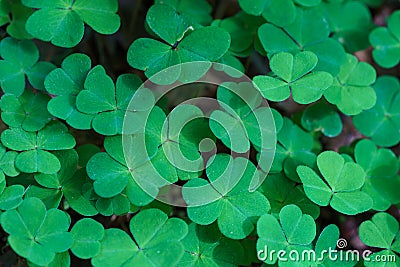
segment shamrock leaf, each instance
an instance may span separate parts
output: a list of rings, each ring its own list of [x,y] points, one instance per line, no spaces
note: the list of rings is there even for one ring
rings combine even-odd
[[[75,140],[73,136],[69,134],[66,126],[60,122],[52,121],[44,128],[36,132],[27,132],[20,128],[13,128],[2,131],[1,138],[3,145],[12,150],[19,151],[21,152],[15,157],[15,165],[20,171],[28,173],[40,172],[49,174],[57,172],[60,168],[60,163],[56,156],[47,151],[70,149],[75,146]]]
[[[13,185],[6,187],[6,181],[4,175],[0,177],[0,210],[7,210],[14,209],[20,205],[25,192],[25,188],[21,185],[19,184]]]
[[[96,66],[87,75],[84,85],[85,90],[80,91],[76,98],[76,106],[79,111],[87,114],[94,115],[92,126],[95,131],[104,135],[114,135],[122,133],[122,126],[127,107],[136,89],[140,86],[142,82],[139,77],[129,74],[121,75],[118,79],[115,87],[113,81],[106,73],[102,66]]]
[[[301,185],[297,185],[297,184],[286,177],[280,173],[278,174],[270,174],[265,180],[259,190],[267,197],[271,205],[271,214],[278,217],[279,213],[284,206],[292,204],[296,204],[302,211],[303,213],[311,215],[313,218],[317,218],[319,216],[320,210],[318,206],[307,198]]]
[[[44,89],[44,78],[49,72],[55,68],[54,65],[48,62],[38,62],[39,56],[39,51],[33,41],[27,40],[18,40],[8,37],[0,41],[0,56],[4,59],[0,61],[0,83],[1,87],[5,93],[12,94],[19,97],[23,92],[25,87],[25,75],[26,75],[30,83],[34,88],[42,90]]]
[[[324,178],[321,178],[312,168],[305,166],[301,166],[297,167],[297,171],[303,184],[306,195],[315,203],[321,206],[331,205],[332,208],[344,214],[352,215],[364,212],[370,209],[373,205],[372,200],[365,192],[360,191],[365,181],[365,173],[361,166],[353,162],[345,162],[345,158],[333,151],[326,151],[318,155],[317,162],[318,168]]]
[[[126,214],[129,212],[133,212],[136,210],[131,210],[131,204],[130,199],[124,194],[122,193],[110,198],[98,198],[96,202],[96,208],[102,216],[109,216],[116,215],[118,216]]]
[[[400,259],[399,255],[400,251],[399,243],[398,239],[399,225],[398,221],[393,217],[387,213],[381,212],[374,215],[371,220],[365,221],[360,225],[359,230],[359,235],[362,242],[368,246],[383,249],[382,251],[374,253],[369,256],[369,260],[364,262],[366,267],[373,266],[397,266],[397,263]],[[379,258],[384,256],[388,257],[394,257],[395,261],[391,262],[384,262],[386,261],[379,262]]]
[[[231,240],[225,237],[219,232],[218,227],[214,224],[207,226],[196,225],[195,223],[191,223],[188,228],[188,233],[182,241],[185,249],[185,253],[177,266],[184,267],[202,267],[215,266],[232,267],[242,265],[239,263],[243,262],[244,254],[243,248],[238,241]]]
[[[215,135],[219,139],[229,148],[234,151],[240,153],[246,153],[250,148],[250,143],[259,151],[271,150],[275,145],[275,135],[273,110],[263,106],[262,97],[252,84],[248,82],[241,82],[237,83],[231,82],[225,82],[218,86],[217,96],[221,109],[217,109],[210,114],[209,125],[211,130]]]
[[[138,206],[142,206],[151,202],[154,198],[145,193],[149,191],[157,195],[158,190],[158,186],[163,186],[164,184],[160,185],[154,184],[154,180],[148,178],[154,176],[157,169],[173,182],[177,181],[176,173],[171,175],[171,167],[169,167],[168,162],[162,155],[162,153],[157,153],[149,159],[145,156],[146,152],[143,148],[137,145],[132,150],[136,152],[132,156],[137,158],[129,158],[131,154],[126,154],[129,161],[125,160],[122,143],[121,136],[115,136],[113,137],[107,137],[104,142],[104,146],[106,151],[95,154],[89,161],[86,167],[87,172],[89,176],[94,182],[93,186],[96,193],[103,198],[108,198],[116,196],[126,188],[126,194],[131,202]],[[146,192],[142,189],[145,185]],[[131,166],[127,167],[128,161]],[[137,177],[133,179],[132,175]]]
[[[10,18],[6,21],[10,23],[9,24],[6,29],[8,34],[12,37],[18,39],[31,39],[32,37],[31,35],[26,32],[25,25],[28,18],[34,11],[32,9],[25,6],[21,4],[21,0],[10,0],[12,1],[7,1],[11,3],[7,11],[10,13]],[[8,2],[4,1],[3,0],[2,4]]]
[[[338,257],[336,260],[334,257],[330,257],[326,252],[336,250],[340,253],[343,251],[336,249],[340,234],[339,228],[335,224],[330,224],[323,229],[318,238],[316,242],[314,250],[316,257],[312,260],[308,266],[341,266],[345,267],[349,266],[350,267],[356,265],[357,262],[351,258],[350,253],[348,257]],[[347,253],[347,250],[342,252]]]
[[[334,137],[339,135],[342,131],[343,127],[341,119],[338,113],[329,105],[323,102],[318,102],[313,105],[309,106],[303,113],[301,119],[301,124],[306,130],[311,131],[321,131],[325,136],[330,137]]]
[[[296,14],[296,8],[292,0],[259,0],[255,1],[245,0],[239,0],[239,4],[242,9],[247,13],[257,16],[262,15],[266,20],[271,22],[279,26],[283,26],[291,24],[295,20]],[[301,0],[297,2],[307,2],[307,0]]]
[[[71,262],[70,255],[68,251],[67,251],[60,253],[56,253],[56,254],[53,260],[49,264],[40,266],[31,262],[28,262],[28,266],[31,267],[66,267],[70,266]]]
[[[400,136],[399,132],[400,126],[400,111],[398,107],[400,106],[400,84],[398,79],[392,76],[380,76],[373,87],[376,92],[377,97],[376,104],[374,107],[361,113],[353,118],[353,122],[356,128],[364,135],[369,137],[378,145],[387,147],[396,145],[400,140]]]
[[[325,98],[331,103],[337,105],[340,111],[348,115],[355,115],[360,113],[364,110],[372,108],[376,102],[376,94],[374,90],[371,86],[376,80],[376,71],[372,66],[365,62],[359,62],[355,56],[347,54],[346,62],[340,69],[339,73],[334,81],[333,85],[327,89],[324,93]]]
[[[233,239],[242,239],[249,235],[254,229],[255,219],[260,216],[268,212],[271,207],[266,197],[258,191],[250,192],[249,188],[251,180],[257,173],[255,166],[245,158],[238,157],[233,159],[231,156],[224,154],[217,154],[209,161],[206,171],[211,184],[207,181],[203,179],[192,179],[185,184],[182,190],[183,197],[188,205],[187,212],[190,219],[194,222],[201,225],[207,225],[212,223],[217,220],[220,231],[226,236]]]
[[[334,2],[323,2],[320,6],[323,13],[329,24],[330,29],[332,33],[332,37],[342,43],[346,50],[351,53],[366,49],[369,45],[368,37],[370,32],[374,27],[369,9],[363,3],[355,1],[345,2]]]
[[[29,18],[26,23],[26,28],[27,32],[36,38],[44,41],[48,41],[57,46],[69,48],[78,44],[81,40],[84,34],[84,22],[97,32],[103,34],[113,34],[120,28],[120,17],[116,14],[118,7],[118,2],[114,0],[99,0],[95,1],[75,0],[77,1],[68,0],[49,2],[30,0],[21,0],[25,6],[37,9]]]
[[[87,178],[84,169],[77,170],[78,164],[78,153],[74,150],[65,150],[63,151],[56,151],[53,153],[57,158],[61,164],[61,168],[57,173],[51,174],[38,173],[33,176],[38,184],[39,185],[31,185],[27,191],[26,195],[39,198],[43,201],[47,208],[57,208],[59,205],[63,196],[64,196],[70,207],[79,213],[88,216],[96,215],[97,212],[92,201],[85,196],[90,194],[90,179]]]
[[[57,253],[67,251],[71,246],[73,242],[73,237],[68,231],[70,224],[70,220],[66,213],[60,210],[54,209],[46,210],[45,206],[38,198],[27,198],[21,203],[17,209],[9,210],[2,214],[1,219],[1,224],[3,228],[9,235],[8,242],[14,251],[22,257],[26,258],[33,263],[42,266],[50,263],[54,258]]]
[[[168,5],[153,5],[149,10],[146,17],[146,21],[150,28],[163,42],[147,38],[141,38],[134,41],[128,51],[128,63],[134,68],[145,71],[145,75],[149,78],[155,74],[169,67],[182,63],[194,61],[215,61],[221,58],[227,51],[230,45],[230,36],[226,31],[218,27],[213,26],[195,29],[186,22],[173,8]],[[162,76],[166,79],[165,83],[172,83],[179,77],[179,73],[176,73],[176,69],[172,69],[173,73],[169,72]],[[213,46],[213,50],[208,48]]]
[[[375,29],[371,32],[369,36],[369,40],[374,49],[372,53],[374,60],[381,66],[385,68],[390,68],[396,66],[400,61],[400,30],[398,26],[400,23],[400,11],[395,11],[397,12],[393,12],[387,20],[387,27],[379,27]]]
[[[134,241],[130,238],[128,234],[119,229],[107,229],[101,243],[100,253],[91,260],[94,267],[111,266],[152,266],[156,267],[171,266],[176,266],[184,253],[184,248],[181,241],[186,235],[188,231],[187,225],[183,220],[176,218],[170,218],[169,220],[167,215],[158,209],[148,209],[140,212],[132,218],[129,225]]]
[[[354,154],[356,161],[364,170],[366,174],[365,184],[362,189],[362,191],[368,194],[373,200],[373,209],[382,211],[388,209],[391,204],[396,204],[400,202],[400,196],[398,193],[398,189],[400,185],[400,178],[397,174],[399,170],[396,156],[390,149],[378,149],[372,141],[368,140],[360,140],[355,147]]]
[[[229,50],[233,55],[242,57],[246,57],[250,55],[253,51],[253,44],[256,38],[258,38],[257,33],[258,27],[265,22],[264,18],[253,16],[243,12],[238,12],[235,16],[229,17],[218,22],[214,22],[213,25],[218,26],[226,30],[230,34],[231,38],[231,44]]]
[[[155,0],[155,4],[161,4],[159,5],[165,4],[170,6],[174,8],[178,14],[179,14],[189,23],[197,23],[203,25],[209,25],[212,20],[210,13],[212,12],[212,8],[210,4],[205,0],[192,1],[190,0]]]
[[[300,165],[306,165],[311,167],[315,166],[316,156],[312,151],[314,142],[313,137],[291,121],[290,119],[284,117],[283,126],[277,136],[278,142],[273,163],[272,162],[271,173],[281,172],[283,170],[287,177],[298,183],[300,180],[296,172],[296,167]]]
[[[10,8],[10,3],[7,1],[2,1],[0,4],[0,26],[2,26],[10,22],[10,18],[9,14]]]
[[[8,176],[13,177],[17,176],[19,174],[19,170],[15,167],[15,158],[17,157],[18,153],[14,151],[7,151],[6,153],[6,149],[1,143],[0,145],[0,170],[1,170],[0,174],[0,178],[5,176],[4,175],[4,174]]]
[[[47,107],[49,112],[56,117],[65,120],[68,124],[77,129],[87,130],[91,128],[91,123],[94,115],[86,114],[79,111],[76,107],[76,97],[80,91],[84,89],[84,83],[91,68],[91,60],[86,54],[72,54],[65,58],[62,63],[60,68],[54,70],[48,74],[44,82],[46,90],[55,97],[50,100]]]
[[[259,255],[261,260],[262,260],[268,264],[274,264],[277,260],[277,253],[270,255],[269,251],[273,250],[277,252],[281,250],[288,252],[295,250],[301,254],[302,250],[310,249],[311,243],[314,239],[316,234],[316,227],[315,222],[311,216],[306,214],[302,214],[301,209],[295,205],[287,205],[281,209],[279,216],[279,220],[272,215],[268,214],[261,216],[257,223],[257,231],[259,238],[257,241],[257,251],[262,251],[264,255]]]
[[[257,76],[253,78],[254,82],[266,99],[273,101],[282,101],[288,98],[292,94],[294,101],[301,104],[308,104],[316,101],[321,98],[325,89],[327,89],[332,83],[332,77],[329,73],[319,71],[313,72],[313,71],[317,64],[318,58],[314,53],[307,51],[303,52],[300,52],[294,55],[284,52],[276,54],[270,59],[270,68],[277,77],[265,76]]]
[[[339,71],[340,67],[345,61],[345,52],[341,44],[332,38],[329,38],[330,34],[329,26],[324,18],[314,9],[298,9],[295,21],[291,24],[282,28],[276,26],[268,23],[262,25],[258,30],[258,35],[262,45],[269,57],[280,52],[289,52],[295,54],[301,51],[312,51],[318,58],[318,62],[314,69],[316,71],[323,71],[328,72],[335,77]],[[281,9],[286,12],[286,9]]]
[[[100,242],[104,236],[104,229],[102,225],[98,222],[92,219],[85,218],[78,221],[72,228],[70,232],[73,236],[74,242],[72,245],[71,250],[76,256],[83,259],[87,259],[95,257],[100,251],[101,244]]]
[[[0,101],[1,115],[2,121],[11,127],[22,127],[23,130],[31,132],[40,130],[50,121],[52,117],[47,110],[47,104],[50,98],[49,96],[44,94],[38,93],[34,93],[30,90],[26,90],[22,95],[18,97],[14,95],[10,94],[3,95]]]

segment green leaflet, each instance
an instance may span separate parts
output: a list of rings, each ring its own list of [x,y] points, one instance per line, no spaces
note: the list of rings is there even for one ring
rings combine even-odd
[[[279,220],[270,214],[266,214],[261,217],[257,223],[257,231],[259,238],[257,241],[257,251],[268,249],[269,251],[274,250],[276,251],[283,250],[288,253],[292,250],[296,250],[300,253],[304,250],[311,248],[311,243],[315,237],[316,233],[316,226],[314,220],[310,215],[302,214],[300,208],[295,205],[288,205],[283,207],[279,214]],[[273,254],[273,258],[266,254],[265,262],[268,264],[274,264],[277,260],[277,254]],[[262,257],[264,255],[258,255]]]
[[[376,252],[369,256],[369,262],[364,263],[367,266],[395,266],[399,258],[398,254],[400,249],[399,244],[398,236],[399,230],[399,225],[396,219],[390,215],[383,212],[381,212],[374,215],[371,220],[365,221],[360,225],[359,230],[360,239],[367,245],[372,247],[376,247],[382,249],[380,252]],[[385,263],[385,262],[374,263],[378,257],[382,257],[382,255],[390,256],[394,258],[395,261]]]
[[[332,151],[325,151],[318,155],[317,160],[318,168],[323,177],[322,179],[312,168],[305,166],[301,166],[297,167],[297,171],[303,184],[306,195],[315,203],[321,206],[325,206],[329,205],[334,209],[342,213],[350,215],[361,213],[366,211],[372,208],[373,202],[370,196],[364,192],[360,191],[365,182],[365,173],[361,166],[352,162],[346,162],[342,156]]]
[[[351,115],[356,115],[360,113],[364,110],[368,110],[374,106],[376,102],[376,94],[374,90],[371,86],[376,80],[376,71],[372,66],[365,62],[358,62],[358,59],[354,55],[347,54],[346,63],[342,65],[339,73],[334,81],[333,85],[326,90],[324,94],[325,98],[331,103],[336,105],[344,114]]]
[[[44,78],[50,71],[54,69],[54,65],[49,62],[39,61],[39,52],[35,44],[29,40],[19,40],[8,37],[0,41],[0,56],[3,58],[0,61],[0,83],[2,90],[6,93],[12,94],[19,97],[24,91],[25,85],[25,78],[26,76],[33,87],[40,90],[44,90]]]
[[[270,67],[273,73],[277,77],[265,76],[256,76],[253,80],[256,86],[258,87],[265,98],[272,101],[282,101],[287,99],[291,94],[295,102],[302,104],[308,104],[316,101],[321,98],[324,92],[332,83],[332,76],[326,72],[313,71],[317,64],[318,58],[314,53],[306,51],[307,52],[300,52],[294,55],[285,52],[279,53],[273,56],[270,61]]]
[[[400,29],[398,26],[400,22],[400,12],[396,11],[391,14],[387,21],[387,27],[379,27],[375,29],[371,32],[369,36],[369,40],[374,49],[372,54],[375,61],[381,66],[385,68],[390,68],[395,66],[399,63],[400,59],[400,50],[399,46],[400,42]]]
[[[296,13],[296,18],[294,22],[281,28],[269,23],[261,25],[258,30],[258,35],[261,43],[269,58],[271,58],[274,54],[282,52],[287,52],[295,54],[301,51],[310,51],[316,54],[318,58],[318,63],[315,68],[316,71],[324,71],[329,73],[333,76],[337,75],[341,66],[345,61],[345,52],[341,44],[329,37],[330,33],[329,26],[326,20],[314,9],[298,9]]]
[[[194,222],[201,225],[208,225],[217,220],[218,226],[223,235],[233,239],[241,239],[246,237],[253,231],[256,218],[269,211],[270,205],[266,197],[259,192],[249,192],[249,186],[254,175],[258,175],[254,165],[246,159],[238,157],[234,159],[225,154],[217,154],[214,158],[210,159],[211,163],[207,163],[207,176],[211,183],[203,179],[193,179],[186,183],[182,190],[183,197],[188,205],[188,217]]]
[[[363,134],[369,137],[378,145],[386,147],[396,145],[400,140],[399,130],[400,122],[399,118],[400,113],[398,110],[400,98],[399,97],[400,85],[398,79],[392,76],[380,76],[374,86],[377,96],[376,105],[372,108],[361,113],[353,118],[354,126]]]
[[[184,248],[182,244],[182,240],[186,235],[188,231],[187,225],[183,220],[176,218],[172,218],[168,219],[168,216],[158,209],[149,209],[140,212],[130,220],[129,227],[135,242],[130,238],[128,234],[119,229],[107,229],[101,243],[100,253],[92,259],[92,264],[97,267],[114,265],[121,266],[154,266],[158,267],[167,266],[176,266],[184,252]],[[146,228],[140,227],[146,224]],[[167,250],[164,249],[168,246]]]
[[[20,171],[30,173],[38,172],[50,174],[55,173],[60,169],[60,163],[56,156],[48,151],[71,149],[74,147],[76,143],[74,137],[68,133],[67,127],[63,124],[57,121],[53,121],[42,129],[36,132],[27,132],[20,128],[13,128],[3,131],[1,135],[1,140],[4,146],[12,150],[21,152],[15,157],[15,165]]]
[[[71,246],[73,242],[73,237],[68,231],[70,220],[66,213],[60,210],[55,209],[51,209],[47,211],[43,203],[38,198],[27,198],[21,203],[17,209],[6,211],[1,217],[1,223],[4,230],[9,234],[8,241],[13,249],[18,254],[32,262],[38,265],[44,265],[48,264],[52,261],[57,253],[67,251]]]
[[[368,140],[362,140],[357,143],[354,151],[356,162],[362,166],[366,173],[366,178],[364,186],[362,187],[362,191],[368,194],[373,199],[373,209],[381,211],[388,209],[391,204],[396,204],[400,202],[400,197],[397,191],[397,189],[400,184],[400,177],[397,175],[398,169],[397,159],[391,150],[385,149],[378,149],[372,141]]]
[[[51,41],[54,45],[68,48],[76,46],[82,39],[84,32],[84,22],[96,31],[102,34],[113,34],[120,28],[120,19],[116,12],[118,8],[117,1],[98,0],[94,1],[82,0],[71,1],[73,0],[47,2],[43,1],[25,0],[21,2],[26,6],[38,9],[28,19],[26,23],[26,29],[28,33],[35,37],[44,41]]]
[[[146,21],[150,28],[163,42],[147,38],[141,38],[134,41],[130,47],[128,53],[128,63],[133,67],[145,71],[146,76],[149,78],[160,71],[172,66],[182,63],[193,61],[215,61],[221,58],[228,50],[230,43],[230,36],[225,30],[213,26],[201,28],[195,28],[191,25],[171,7],[168,5],[153,5],[149,10],[146,17]],[[180,68],[176,68],[166,72],[163,76],[156,78],[168,84],[177,80],[180,74],[177,70]],[[212,51],[207,48],[213,47]]]

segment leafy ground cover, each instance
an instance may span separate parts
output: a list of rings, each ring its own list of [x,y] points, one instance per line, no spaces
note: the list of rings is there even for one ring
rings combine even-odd
[[[0,235],[1,239],[0,266],[199,267],[272,266],[356,266],[391,267],[400,266],[400,80],[400,2],[396,0],[153,0],[0,0],[0,112]],[[334,257],[326,251],[354,252],[365,257]],[[178,93],[167,91],[173,85]],[[298,259],[304,254],[316,256]]]

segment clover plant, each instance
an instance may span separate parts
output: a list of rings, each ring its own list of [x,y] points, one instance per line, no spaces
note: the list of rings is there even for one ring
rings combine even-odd
[[[351,266],[400,266],[400,173],[399,145],[400,141],[400,2],[395,0],[202,0],[0,0],[0,208],[1,266],[194,267],[277,266],[282,267]]]

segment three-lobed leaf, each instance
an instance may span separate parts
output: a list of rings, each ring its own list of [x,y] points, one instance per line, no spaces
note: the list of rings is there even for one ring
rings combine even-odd
[[[73,0],[47,2],[43,1],[25,0],[21,2],[26,6],[37,9],[28,19],[26,23],[26,29],[28,33],[37,38],[44,41],[51,41],[54,45],[67,48],[76,46],[81,40],[84,34],[84,22],[96,31],[102,34],[113,34],[120,28],[120,17],[116,14],[118,7],[118,2],[114,0],[98,0],[94,1],[82,0],[71,1]]]
[[[353,162],[346,162],[344,157],[333,151],[325,151],[318,155],[317,160],[318,168],[323,178],[321,178],[312,168],[305,166],[301,166],[297,167],[297,171],[303,184],[306,195],[315,203],[321,206],[325,206],[329,205],[334,209],[344,214],[352,215],[364,212],[372,208],[373,203],[371,197],[364,192],[360,191],[365,182],[365,173],[361,166]]]

